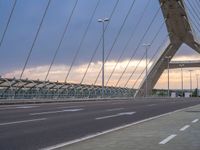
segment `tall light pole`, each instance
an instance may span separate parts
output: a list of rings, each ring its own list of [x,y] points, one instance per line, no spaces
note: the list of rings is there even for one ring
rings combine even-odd
[[[143,44],[144,48],[145,46],[146,61],[146,70],[145,68],[146,72],[145,78],[146,80],[145,79],[146,83],[145,86],[146,84],[145,89],[145,97],[148,97],[148,50],[151,45],[149,44]]]
[[[199,95],[199,74],[196,74],[197,84],[197,98]]]
[[[102,30],[103,28],[102,35],[102,98],[104,98],[104,67],[105,61],[104,57],[105,49],[104,44],[104,40],[105,26],[105,22],[109,21],[109,18],[104,18],[102,19],[98,19],[98,22],[102,23]]]
[[[192,71],[194,70],[189,70],[190,74],[190,91],[192,97]]]
[[[184,94],[183,89],[183,70],[184,64],[179,64],[179,65],[181,68],[181,84],[182,94],[182,98]]]
[[[168,67],[168,97],[170,97],[169,84],[169,72],[170,66],[169,65],[171,57],[172,56],[166,56],[165,58],[167,59]]]

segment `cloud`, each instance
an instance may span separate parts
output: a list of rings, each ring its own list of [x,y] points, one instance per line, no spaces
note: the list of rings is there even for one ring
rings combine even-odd
[[[139,60],[133,60],[132,62],[131,60],[129,67],[128,67],[126,72],[119,83],[120,84],[118,85],[123,87],[126,82],[139,63],[139,65],[128,84],[128,87],[133,87],[136,81],[136,83],[135,87],[138,87],[144,76],[144,73],[138,81],[137,80],[141,73],[145,68],[145,62],[143,59],[140,64]],[[29,68],[25,70],[23,78],[44,80],[49,66],[45,65],[41,66],[40,66]],[[53,81],[55,81],[64,82],[68,71],[70,66],[66,66],[61,64],[62,65],[59,65],[53,66],[51,71],[50,72],[48,80]],[[74,66],[71,71],[67,81],[70,83],[80,83],[86,70],[88,64],[81,64],[83,65]],[[92,62],[84,81],[85,84],[94,84],[94,82],[101,68],[101,62],[97,61],[99,62]],[[125,60],[120,62],[119,62],[113,75],[108,85],[113,86],[116,84],[120,76],[128,63],[129,60]],[[180,71],[176,69],[177,70],[170,70],[170,84],[172,89],[180,88]],[[116,61],[108,61],[105,65],[105,82],[107,82],[108,78],[112,71],[116,63]],[[167,72],[165,71],[159,80],[156,86],[156,88],[167,88]],[[19,78],[21,71],[19,70],[14,70],[3,75],[3,77],[9,78],[13,78],[14,77]],[[184,85],[187,89],[189,86],[189,82],[188,73],[187,69],[185,69],[184,74]],[[175,60],[190,60],[194,59],[194,61],[197,57],[196,56],[190,57],[185,56],[181,56],[174,59]],[[98,80],[97,79],[97,84],[101,85],[101,73],[100,76]],[[194,74],[200,73],[200,71],[196,68],[193,69],[197,71],[195,71]],[[194,84],[195,86],[195,80],[194,82],[193,80]],[[193,74],[193,78],[195,77]]]

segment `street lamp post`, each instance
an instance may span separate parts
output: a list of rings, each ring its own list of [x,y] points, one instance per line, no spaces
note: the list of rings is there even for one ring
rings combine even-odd
[[[199,74],[196,74],[197,84],[197,98],[199,95]]]
[[[146,79],[145,86],[146,84],[145,89],[145,96],[148,97],[148,48],[152,45],[148,44],[143,44],[144,48],[145,46],[146,61],[146,70],[145,68],[146,72],[145,79]]]
[[[170,66],[169,65],[171,57],[172,56],[166,56],[165,58],[167,59],[168,67],[168,97],[170,97],[169,82],[169,72]]]
[[[180,64],[179,66],[181,67],[181,84],[182,94],[182,98],[184,94],[183,89],[183,68],[184,64]]]
[[[103,28],[102,35],[102,98],[104,98],[104,67],[105,61],[104,57],[105,49],[104,44],[104,40],[105,26],[105,22],[109,21],[109,18],[104,18],[102,19],[98,19],[98,22],[102,23],[102,30]]]
[[[192,71],[194,70],[189,70],[190,74],[190,91],[192,97]]]

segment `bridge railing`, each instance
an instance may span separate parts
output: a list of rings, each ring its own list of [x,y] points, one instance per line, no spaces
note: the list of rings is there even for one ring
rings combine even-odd
[[[15,78],[11,79],[0,78],[0,99],[70,99],[97,98],[101,98],[102,96],[102,91],[101,86],[90,85],[76,84],[65,83],[53,82],[44,82],[36,80],[27,80],[22,79],[20,80]],[[126,97],[132,97],[134,94],[135,90],[127,88],[113,87],[105,87],[104,94],[104,98]]]

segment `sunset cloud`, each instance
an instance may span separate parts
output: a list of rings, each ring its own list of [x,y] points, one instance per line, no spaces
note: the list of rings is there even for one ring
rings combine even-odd
[[[28,68],[25,70],[23,78],[44,80],[49,66],[45,65],[43,66],[39,66],[31,68]],[[55,65],[57,66],[53,66],[51,71],[50,72],[48,80],[53,81],[57,81],[64,82],[64,81],[66,77],[68,69],[69,71],[69,66],[61,65]],[[68,82],[71,83],[80,83],[86,70],[88,64],[82,64],[84,65],[74,66],[72,69],[68,78]],[[94,82],[101,68],[101,62],[92,62],[84,81],[85,84],[94,84]],[[138,82],[137,80],[141,73],[145,68],[145,62],[143,59],[139,65],[137,69],[133,75],[128,85],[128,87],[133,87],[134,83],[136,88],[139,86],[141,81],[143,80],[144,74],[139,78]],[[111,79],[108,84],[108,85],[113,86],[115,85],[126,66],[129,60],[125,60],[120,62],[117,66],[115,71]],[[179,69],[172,69],[174,70],[170,70],[170,82],[171,88],[175,89],[180,88],[180,73],[181,73]],[[126,72],[119,83],[119,86],[124,86],[124,85],[139,62],[139,60],[134,60],[136,61],[131,61],[131,62]],[[107,81],[109,76],[111,73],[116,63],[115,61],[110,61],[105,64],[105,81]],[[158,82],[156,86],[156,88],[167,88],[167,72],[165,71],[162,75]],[[2,76],[9,78],[10,78],[14,77],[19,78],[21,71],[22,70],[17,70],[6,73]],[[189,60],[200,60],[200,58],[195,56],[188,57],[184,56],[180,56],[182,57],[177,57],[172,61]],[[185,69],[184,70],[184,87],[187,88],[189,87],[189,73],[187,68]],[[196,74],[200,74],[200,68],[191,68],[194,70],[193,75],[193,85],[196,86],[196,77],[195,79]],[[97,84],[101,84],[101,74],[98,80]],[[149,69],[152,64],[151,62],[149,67]]]

